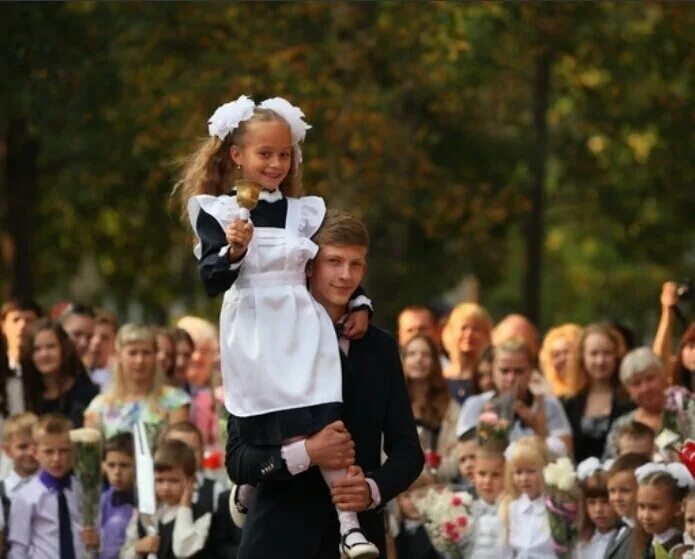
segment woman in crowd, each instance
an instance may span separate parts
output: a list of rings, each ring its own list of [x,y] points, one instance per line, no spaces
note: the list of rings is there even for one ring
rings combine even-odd
[[[606,438],[613,422],[633,408],[619,381],[618,374],[621,342],[618,333],[607,324],[593,324],[586,327],[579,341],[577,367],[579,385],[583,387],[576,396],[569,398],[565,403],[565,409],[572,428],[575,460],[580,462],[591,456],[599,456],[603,454]]]
[[[489,345],[492,327],[492,322],[488,313],[484,308],[474,303],[462,303],[453,309],[442,334],[443,344],[449,356],[450,363],[443,372],[447,384],[453,398],[461,405],[473,392],[475,370],[480,354]]]
[[[178,321],[178,327],[188,332],[194,343],[194,349],[190,359],[186,377],[191,397],[191,408],[190,419],[199,428],[203,435],[206,448],[215,447],[219,439],[217,405],[214,395],[214,386],[219,386],[219,339],[217,330],[213,324],[206,320],[193,316],[185,316]]]
[[[692,322],[681,338],[675,360],[675,367],[674,376],[675,382],[687,388],[692,391],[695,391],[695,322]]]
[[[108,391],[96,397],[85,412],[85,425],[102,430],[106,438],[120,432],[129,432],[140,419],[155,424],[167,423],[171,424],[187,420],[190,399],[186,393],[176,388],[166,385],[164,375],[156,365],[156,334],[152,328],[134,324],[126,324],[119,329],[116,342],[117,360],[111,385]]]
[[[625,414],[617,419],[612,426],[606,441],[604,457],[609,458],[615,457],[617,453],[617,435],[622,426],[634,420],[649,426],[656,434],[662,430],[662,414],[666,398],[664,392],[668,385],[668,379],[661,359],[650,349],[646,347],[640,347],[629,352],[624,358],[620,366],[620,380],[627,391],[631,399],[638,406],[634,410]]]
[[[40,415],[48,413],[59,413],[70,419],[75,427],[81,427],[85,410],[94,397],[99,393],[99,388],[90,379],[74,345],[61,325],[52,319],[44,318],[37,321],[33,326],[27,337],[22,353],[22,376],[26,409]]]
[[[171,334],[175,344],[175,354],[174,365],[169,382],[173,385],[190,393],[190,389],[187,379],[187,374],[190,364],[191,358],[195,349],[195,345],[193,340],[189,333],[185,330],[177,327],[171,330]]]
[[[417,335],[408,342],[402,349],[402,356],[405,379],[415,420],[419,431],[422,444],[425,449],[436,449],[441,423],[446,413],[450,400],[448,388],[442,376],[436,344],[428,337],[423,335]]]
[[[496,390],[473,396],[466,400],[461,410],[457,427],[457,435],[462,436],[477,426],[479,417],[483,411],[492,410],[511,421],[509,436],[510,440],[515,440],[523,436],[536,435],[541,437],[554,436],[560,438],[568,449],[571,448],[571,429],[563,408],[558,399],[550,395],[534,395],[529,388],[532,371],[533,356],[528,346],[520,340],[514,339],[502,343],[493,349],[493,376]]]
[[[695,322],[691,322],[683,334],[676,355],[672,351],[673,324],[677,311],[677,305],[679,301],[678,286],[675,282],[669,281],[663,284],[660,300],[661,306],[661,315],[653,345],[653,351],[662,359],[667,377],[671,384],[679,384],[691,390],[695,390]]]
[[[171,379],[174,373],[176,346],[175,341],[170,330],[166,328],[158,328],[156,333],[157,347],[157,364],[159,368],[164,374],[167,379]]]
[[[544,339],[541,347],[539,356],[541,371],[550,384],[554,395],[559,398],[566,398],[575,396],[582,387],[582,379],[577,369],[578,357],[578,347],[582,332],[582,328],[574,324],[569,323],[550,329]]]

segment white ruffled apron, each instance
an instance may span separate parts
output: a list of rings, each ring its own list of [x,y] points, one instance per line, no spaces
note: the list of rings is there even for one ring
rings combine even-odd
[[[239,417],[249,417],[273,412],[342,401],[342,379],[338,345],[333,324],[324,308],[312,298],[306,287],[305,267],[319,248],[310,239],[320,225],[325,214],[325,205],[319,197],[287,198],[288,208],[285,229],[263,227],[256,228],[236,281],[225,294],[220,316],[220,345],[225,401],[228,411]],[[217,219],[223,228],[239,215],[236,198],[228,196],[195,196],[188,205],[193,224],[197,218],[196,204]],[[196,246],[198,258],[201,248]]]

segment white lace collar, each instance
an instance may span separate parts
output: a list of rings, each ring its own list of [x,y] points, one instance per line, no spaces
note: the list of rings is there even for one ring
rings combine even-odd
[[[272,203],[276,202],[282,199],[283,195],[278,187],[276,190],[270,191],[264,189],[260,191],[259,199],[267,202]]]

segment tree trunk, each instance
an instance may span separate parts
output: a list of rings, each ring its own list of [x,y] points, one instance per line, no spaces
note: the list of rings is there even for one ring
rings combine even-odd
[[[537,56],[534,80],[533,110],[534,122],[534,146],[531,156],[531,168],[533,180],[530,193],[531,210],[527,224],[526,240],[527,244],[525,289],[526,316],[535,324],[540,326],[541,314],[541,288],[544,233],[544,220],[545,198],[544,190],[548,147],[548,129],[546,117],[551,93],[550,76],[553,58],[552,53],[548,50],[544,50]]]
[[[27,299],[34,299],[33,258],[33,233],[36,225],[34,218],[37,199],[37,168],[38,140],[29,132],[27,120],[20,118],[14,118],[8,124],[6,140],[6,213],[4,221],[6,229],[6,241],[3,247],[3,256],[9,284],[6,288],[6,296]]]

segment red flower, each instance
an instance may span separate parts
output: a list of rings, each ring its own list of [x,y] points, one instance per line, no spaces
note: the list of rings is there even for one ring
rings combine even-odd
[[[691,475],[695,478],[695,441],[687,440],[683,445],[677,452],[682,462],[688,469]]]
[[[464,516],[458,516],[456,520],[458,526],[462,528],[465,528],[467,525],[468,521],[466,517]]]
[[[463,503],[463,502],[460,497],[456,496],[454,496],[451,501],[452,506],[456,506],[457,507],[462,505]]]
[[[441,456],[435,451],[430,449],[425,452],[425,462],[428,468],[434,470],[438,468],[441,463]]]
[[[205,453],[203,461],[203,468],[210,470],[216,470],[222,467],[222,455],[221,451],[209,451]]]
[[[450,521],[446,521],[443,525],[444,531],[448,534],[456,530],[456,526],[451,522]]]

